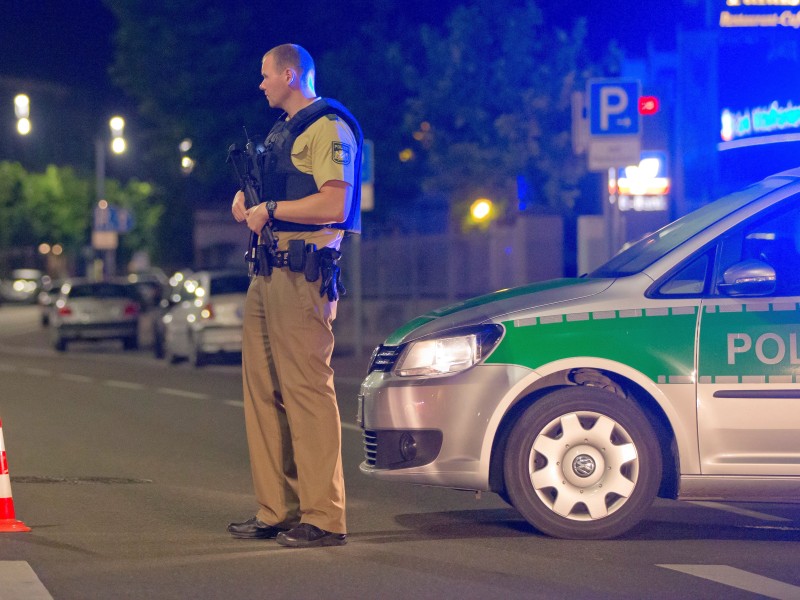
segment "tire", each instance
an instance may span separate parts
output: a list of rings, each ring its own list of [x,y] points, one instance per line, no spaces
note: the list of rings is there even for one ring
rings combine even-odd
[[[123,338],[123,346],[124,350],[137,350],[139,346],[138,337],[134,336]]]
[[[196,344],[193,344],[190,350],[190,354],[188,359],[193,368],[198,368],[202,367],[207,363],[207,359],[206,355],[202,352]]]
[[[531,525],[546,535],[568,539],[608,539],[622,535],[641,520],[656,496],[662,475],[661,454],[655,432],[640,408],[633,402],[601,389],[585,386],[572,386],[549,394],[530,406],[521,416],[511,433],[504,458],[505,487],[513,505]]]
[[[57,337],[54,341],[54,347],[56,351],[61,352],[66,351],[67,347],[67,340],[61,337]]]
[[[165,353],[164,340],[162,334],[161,336],[157,330],[154,334],[154,338],[153,349],[155,358],[159,359],[163,359],[165,357]]]
[[[184,358],[174,353],[170,347],[166,345],[164,357],[167,363],[171,365],[177,364],[183,360]]]
[[[188,360],[192,367],[197,368],[203,367],[208,362],[208,355],[202,351],[202,344],[203,336],[202,332],[190,332],[189,339],[189,353]]]

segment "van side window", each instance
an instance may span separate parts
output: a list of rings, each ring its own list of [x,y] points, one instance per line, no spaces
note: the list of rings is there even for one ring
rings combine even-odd
[[[656,294],[660,296],[683,297],[696,297],[702,295],[705,290],[708,270],[710,262],[708,252],[696,258],[680,269],[658,288]]]
[[[800,206],[796,197],[783,202],[782,207],[792,206],[789,210],[780,210],[772,213],[766,218],[747,224],[744,228],[727,236],[722,242],[722,250],[720,254],[720,263],[717,269],[717,279],[721,280],[722,274],[727,268],[736,263],[748,260],[760,261],[773,268],[775,272],[775,296],[800,296]]]

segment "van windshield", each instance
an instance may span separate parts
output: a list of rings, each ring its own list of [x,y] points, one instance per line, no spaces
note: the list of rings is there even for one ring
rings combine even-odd
[[[592,278],[616,278],[635,274],[640,272],[662,257],[724,217],[776,189],[793,182],[795,180],[781,177],[771,177],[706,205],[680,218],[657,231],[646,236],[613,257],[603,265],[587,275]]]

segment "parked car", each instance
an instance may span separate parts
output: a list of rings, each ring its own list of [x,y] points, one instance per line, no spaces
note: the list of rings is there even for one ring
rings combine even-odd
[[[4,302],[25,303],[31,304],[36,303],[38,295],[42,288],[43,282],[43,273],[37,269],[27,269],[13,269],[10,277],[5,279],[0,282],[0,297]]]
[[[603,539],[623,534],[642,520],[656,495],[684,500],[800,502],[800,386],[798,336],[800,321],[800,168],[776,175],[705,206],[631,245],[586,277],[536,283],[464,301],[423,315],[395,331],[377,348],[360,391],[358,421],[364,431],[365,458],[360,471],[381,480],[496,492],[507,500],[537,529],[556,538]]]
[[[42,289],[38,294],[37,299],[37,303],[40,308],[41,321],[42,325],[46,327],[50,324],[52,314],[55,309],[55,304],[60,293],[60,289],[65,280],[60,279],[52,280],[48,278],[44,282]]]
[[[158,342],[154,333],[164,313],[162,303],[169,293],[169,287],[165,279],[164,283],[158,279],[147,276],[143,277],[139,275],[133,274],[127,277],[128,284],[134,291],[140,305],[138,340],[139,340],[139,347],[152,347]]]
[[[141,307],[135,289],[125,282],[76,280],[67,281],[63,284],[53,312],[51,316],[51,337],[54,348],[59,351],[66,351],[68,343],[75,341],[118,339],[122,340],[124,348],[130,350],[138,348],[138,330]]]
[[[165,357],[165,326],[163,318],[171,309],[183,299],[184,282],[192,277],[192,271],[187,269],[175,272],[168,280],[166,291],[160,301],[156,318],[153,319],[152,330],[153,343],[152,348],[155,357],[161,359]]]
[[[189,278],[184,280],[179,301],[163,316],[165,358],[172,364],[187,358],[194,367],[203,366],[211,355],[226,353],[240,353],[242,348],[242,325],[245,297],[250,282],[247,274],[237,271],[202,271],[191,274]]]

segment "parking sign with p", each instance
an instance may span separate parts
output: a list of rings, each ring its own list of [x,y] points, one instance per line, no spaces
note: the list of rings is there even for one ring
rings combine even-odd
[[[613,79],[593,79],[588,82],[589,94],[589,105],[590,135],[638,135],[640,130],[640,117],[638,109],[638,99],[640,95],[640,84],[639,80]]]
[[[641,149],[641,119],[638,108],[641,86],[639,80],[627,79],[591,79],[587,83],[589,133],[588,140],[588,166],[590,171],[601,172],[607,169],[638,163]]]

